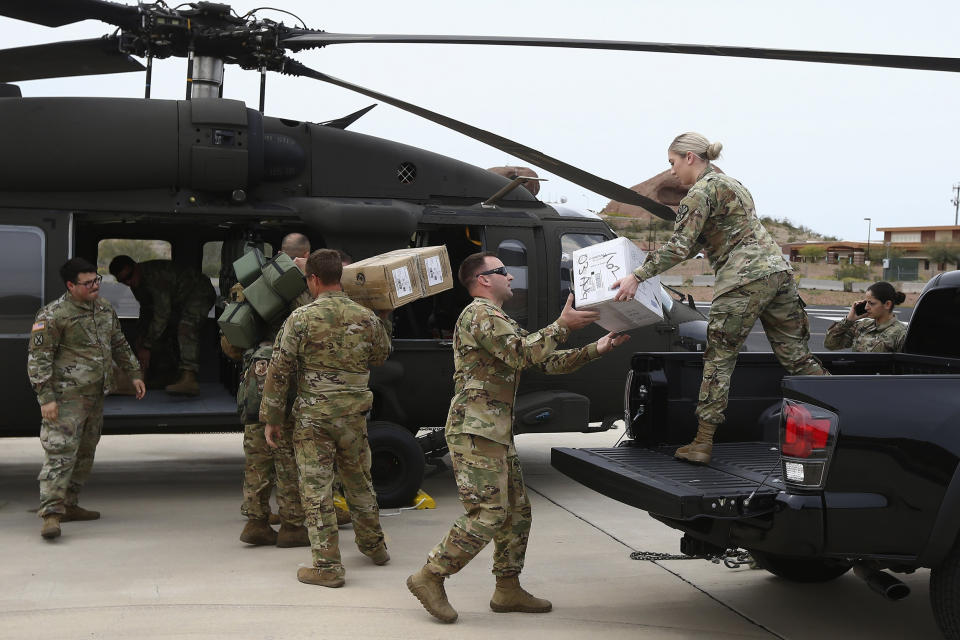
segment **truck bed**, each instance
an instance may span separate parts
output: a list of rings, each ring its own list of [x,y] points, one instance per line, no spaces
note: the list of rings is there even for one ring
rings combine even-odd
[[[657,515],[682,520],[704,517],[726,518],[758,515],[772,510],[775,496],[783,489],[778,447],[769,441],[715,444],[711,463],[706,466],[687,463],[672,458],[676,446],[652,447],[631,446],[586,449],[552,448],[551,464],[569,477],[606,496]]]

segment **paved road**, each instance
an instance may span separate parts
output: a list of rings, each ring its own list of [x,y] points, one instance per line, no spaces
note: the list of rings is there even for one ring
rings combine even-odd
[[[827,306],[807,306],[807,311],[809,319],[811,336],[809,344],[812,351],[825,351],[823,343],[826,330],[834,323],[847,315],[849,307]],[[770,351],[770,347],[761,325],[758,321],[751,332],[746,343],[748,351]],[[913,307],[907,308],[896,308],[895,313],[897,318],[904,323],[908,323],[913,311]],[[707,315],[710,308],[710,303],[697,303],[698,310]]]
[[[101,521],[64,524],[64,536],[52,543],[40,539],[35,477],[42,457],[37,439],[4,439],[0,453],[0,638],[411,638],[618,638],[858,638],[887,639],[938,637],[927,602],[926,570],[905,578],[915,593],[900,603],[886,603],[850,574],[823,585],[796,585],[755,569],[729,569],[698,560],[647,562],[630,560],[631,550],[678,552],[678,534],[641,512],[598,495],[554,471],[549,464],[550,446],[611,446],[621,432],[597,434],[525,435],[517,440],[536,516],[523,581],[530,590],[554,600],[555,610],[546,615],[494,614],[487,608],[492,586],[490,549],[447,584],[448,594],[462,616],[453,628],[433,622],[403,585],[460,511],[450,470],[428,476],[424,487],[439,502],[436,510],[386,510],[382,517],[393,561],[377,568],[354,549],[349,529],[341,537],[347,580],[346,588],[334,590],[302,585],[295,580],[296,565],[310,561],[305,549],[251,548],[237,541],[243,522],[239,514],[242,459],[240,434],[106,436],[101,443],[93,476],[83,496],[83,505],[104,511]]]

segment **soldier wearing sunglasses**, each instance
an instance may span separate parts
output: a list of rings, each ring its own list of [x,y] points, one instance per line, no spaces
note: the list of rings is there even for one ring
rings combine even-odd
[[[454,339],[455,389],[444,430],[464,512],[439,544],[429,553],[425,567],[407,579],[407,586],[433,617],[450,624],[459,616],[447,599],[442,580],[460,570],[493,539],[495,545],[493,571],[497,583],[489,606],[496,612],[545,613],[552,609],[551,602],[533,596],[521,588],[518,577],[523,567],[532,514],[513,440],[513,408],[521,370],[534,366],[549,374],[570,373],[626,341],[630,337],[608,334],[596,342],[578,349],[558,350],[571,331],[587,326],[599,318],[596,312],[574,310],[571,294],[558,320],[537,332],[527,333],[501,307],[512,295],[512,276],[495,253],[479,253],[466,257],[459,270],[459,280],[474,298],[457,319]]]
[[[103,421],[103,398],[115,386],[113,361],[126,371],[133,380],[137,399],[143,398],[145,389],[138,361],[123,334],[116,313],[108,301],[99,297],[101,276],[97,275],[95,266],[81,258],[73,258],[61,267],[60,274],[67,288],[66,293],[40,310],[32,327],[27,364],[29,378],[38,397],[42,418],[40,438],[46,456],[40,474],[40,516],[43,520],[41,535],[48,540],[61,536],[60,522],[99,519],[99,512],[78,507],[78,494],[91,471]]]

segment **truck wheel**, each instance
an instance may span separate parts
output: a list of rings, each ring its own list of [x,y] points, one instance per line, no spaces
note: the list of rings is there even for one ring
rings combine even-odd
[[[932,568],[930,576],[930,600],[935,619],[944,637],[948,639],[960,639],[960,545],[957,545],[939,566]]]
[[[837,578],[848,572],[851,566],[842,562],[825,559],[788,557],[757,551],[749,551],[760,567],[777,576],[794,582],[807,583],[813,583],[826,582]]]
[[[368,438],[371,451],[371,474],[380,507],[391,508],[411,505],[420,488],[425,468],[425,461],[421,447],[413,435],[405,429],[393,423],[382,421],[373,421],[368,424]]]

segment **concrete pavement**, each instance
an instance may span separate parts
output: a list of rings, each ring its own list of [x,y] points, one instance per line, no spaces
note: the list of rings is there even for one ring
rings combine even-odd
[[[915,593],[902,603],[885,603],[851,574],[824,585],[793,585],[757,570],[732,570],[700,560],[647,562],[628,559],[633,549],[677,553],[678,534],[639,511],[603,497],[562,476],[548,465],[550,446],[611,446],[622,431],[601,434],[527,435],[517,439],[534,508],[534,523],[523,583],[531,592],[553,600],[554,611],[547,614],[494,614],[487,605],[493,586],[490,548],[447,584],[447,591],[461,618],[453,627],[434,622],[403,585],[461,511],[449,469],[427,477],[424,488],[438,501],[437,510],[384,510],[381,516],[393,561],[378,568],[356,550],[349,527],[341,533],[341,548],[347,573],[345,588],[329,589],[298,584],[294,575],[299,564],[309,564],[309,550],[249,547],[237,540],[244,522],[239,513],[242,460],[240,434],[107,436],[101,441],[94,472],[80,504],[104,512],[101,521],[64,523],[62,538],[47,543],[39,535],[36,476],[42,455],[37,439],[4,439],[0,452],[0,638],[222,638],[318,638],[346,636],[364,638],[474,638],[521,634],[527,638],[733,638],[937,637],[927,601],[926,571],[906,578]]]

